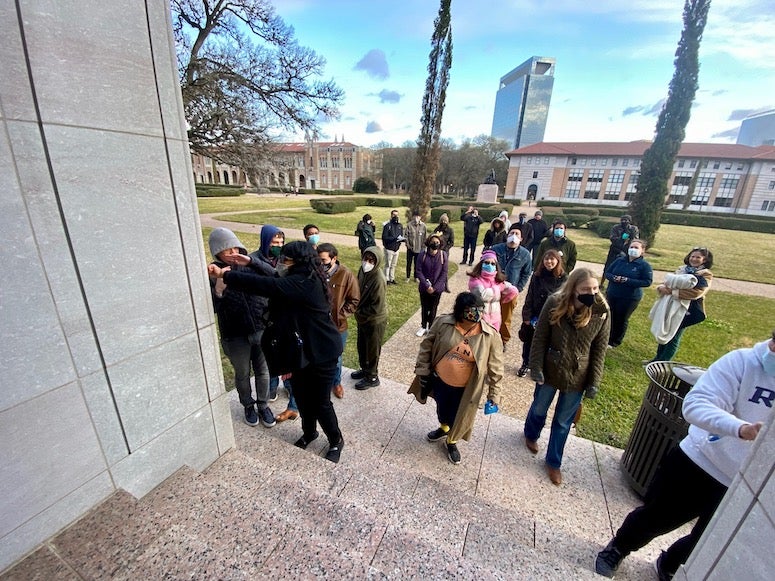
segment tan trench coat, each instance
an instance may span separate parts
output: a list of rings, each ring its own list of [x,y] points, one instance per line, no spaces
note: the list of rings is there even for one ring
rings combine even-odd
[[[471,337],[469,341],[475,362],[475,368],[466,386],[453,424],[448,434],[448,439],[453,442],[460,439],[469,440],[471,435],[486,381],[488,385],[488,398],[498,405],[500,401],[500,387],[504,372],[502,343],[499,333],[489,324],[482,320],[482,333]],[[421,344],[416,363],[415,372],[416,376],[407,393],[413,394],[420,403],[426,403],[420,392],[419,376],[430,376],[436,364],[448,350],[454,347],[463,340],[463,336],[455,327],[455,318],[451,315],[443,315],[436,319]]]

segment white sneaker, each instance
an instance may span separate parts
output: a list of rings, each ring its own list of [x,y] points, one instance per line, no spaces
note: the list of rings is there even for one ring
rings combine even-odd
[[[417,337],[421,337],[425,335],[426,333],[426,329],[421,327],[416,333],[416,334]]]

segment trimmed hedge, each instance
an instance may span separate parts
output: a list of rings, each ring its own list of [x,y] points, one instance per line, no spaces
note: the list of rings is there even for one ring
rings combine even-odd
[[[324,214],[350,213],[355,211],[357,205],[353,199],[315,199],[310,201],[311,206],[316,212]]]
[[[244,187],[232,185],[206,184],[195,184],[196,193],[197,197],[237,197],[245,193]]]
[[[316,212],[330,214],[352,212],[359,206],[370,206],[377,207],[394,208],[408,205],[409,200],[404,198],[378,197],[359,195],[352,195],[352,193],[345,198],[316,198],[310,199],[310,205]]]

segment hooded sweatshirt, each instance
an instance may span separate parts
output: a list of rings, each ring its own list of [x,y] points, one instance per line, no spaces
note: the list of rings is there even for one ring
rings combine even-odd
[[[258,249],[249,255],[253,263],[261,262],[270,267],[274,270],[277,261],[276,257],[272,256],[270,248],[272,240],[281,230],[276,226],[269,224],[265,224],[262,228],[260,234],[260,245]]]
[[[370,272],[366,273],[361,265],[357,276],[360,289],[360,301],[354,315],[357,323],[376,323],[387,320],[386,285],[386,281],[380,265],[381,250],[375,246],[371,246],[363,250],[372,254],[376,259],[376,264]]]

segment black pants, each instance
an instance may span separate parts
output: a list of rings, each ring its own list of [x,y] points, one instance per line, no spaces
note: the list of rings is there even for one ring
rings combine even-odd
[[[477,240],[477,236],[464,236],[463,249],[463,257],[462,262],[468,262],[469,265],[473,263],[475,259],[475,253]]]
[[[456,387],[450,386],[442,381],[437,375],[433,374],[431,380],[431,385],[433,392],[433,396],[436,402],[437,410],[437,417],[440,424],[445,424],[452,427],[465,390],[465,387]]]
[[[609,304],[611,312],[611,326],[608,344],[615,347],[619,346],[622,342],[627,331],[629,318],[638,306],[640,299],[635,299],[613,298],[607,296],[607,300]]]
[[[387,323],[387,320],[375,323],[358,323],[357,328],[358,332],[357,341],[357,348],[359,359],[360,368],[364,371],[366,377],[373,378],[378,376],[378,367],[382,343]]]
[[[442,294],[437,292],[431,293],[425,291],[420,292],[421,314],[421,327],[428,329],[436,317],[438,307]]]
[[[641,548],[658,536],[674,530],[695,518],[699,518],[690,534],[673,543],[666,551],[662,563],[665,571],[674,572],[687,560],[726,492],[727,488],[699,467],[677,446],[664,458],[646,495],[644,504],[628,515],[614,538],[614,544],[625,555]]]
[[[412,278],[413,268],[416,274],[416,259],[419,254],[412,251],[407,248],[406,257],[406,278],[408,279]]]
[[[332,383],[336,374],[337,366],[337,358],[322,364],[310,365],[302,369],[293,371],[293,393],[301,416],[303,433],[308,440],[315,434],[318,422],[331,445],[337,444],[341,439],[342,435],[338,425],[338,420],[330,396]]]

